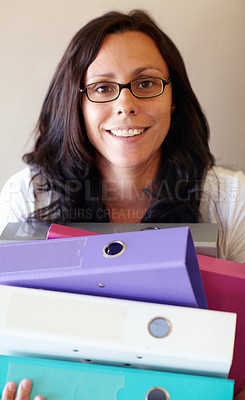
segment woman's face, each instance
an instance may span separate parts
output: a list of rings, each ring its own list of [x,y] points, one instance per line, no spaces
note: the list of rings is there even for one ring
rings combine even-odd
[[[157,97],[144,99],[136,98],[127,88],[122,90],[119,97],[115,100],[107,103],[94,103],[89,101],[86,95],[82,93],[82,107],[87,135],[97,152],[97,161],[104,161],[112,167],[129,168],[143,167],[149,163],[158,163],[161,152],[160,148],[169,130],[171,118],[172,96],[171,83],[165,87],[163,94]],[[142,77],[159,77],[166,81],[169,77],[168,67],[161,55],[154,41],[146,34],[136,31],[122,33],[110,34],[105,37],[96,59],[90,65],[85,75],[84,87],[89,84],[103,81],[115,82],[123,84]],[[121,131],[125,135],[133,133],[133,136],[119,136]]]

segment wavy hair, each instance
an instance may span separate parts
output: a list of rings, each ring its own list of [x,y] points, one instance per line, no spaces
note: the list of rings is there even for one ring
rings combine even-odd
[[[55,72],[46,95],[35,130],[36,136],[34,150],[24,155],[23,160],[37,171],[33,179],[38,182],[41,174],[43,184],[37,184],[35,191],[36,197],[41,192],[50,191],[56,194],[55,200],[49,205],[35,211],[31,217],[38,220],[47,219],[58,222],[79,221],[109,221],[109,216],[103,204],[101,191],[102,183],[100,174],[96,166],[94,149],[87,136],[80,104],[80,89],[87,69],[96,57],[106,35],[128,31],[138,31],[146,34],[153,39],[168,66],[171,78],[173,98],[175,107],[172,117],[169,131],[162,145],[162,161],[151,192],[147,188],[144,192],[153,198],[153,205],[147,212],[142,220],[144,222],[198,222],[202,183],[206,172],[215,162],[209,148],[209,129],[208,124],[190,84],[182,57],[172,40],[162,31],[148,14],[140,10],[135,10],[127,14],[119,12],[110,12],[92,20],[79,30],[68,46]],[[98,216],[98,208],[105,211]]]

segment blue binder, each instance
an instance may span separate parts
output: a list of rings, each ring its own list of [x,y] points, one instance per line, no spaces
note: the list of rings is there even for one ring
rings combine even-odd
[[[82,364],[64,361],[30,358],[0,356],[0,390],[2,391],[6,382],[12,380],[18,384],[22,378],[27,378],[31,379],[33,383],[30,400],[33,400],[36,395],[42,395],[48,400],[161,400],[232,400],[234,382],[226,379],[196,376],[163,372],[151,371],[109,366],[103,366],[88,364]]]

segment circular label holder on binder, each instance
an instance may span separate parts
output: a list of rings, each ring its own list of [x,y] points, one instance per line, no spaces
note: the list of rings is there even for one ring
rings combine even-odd
[[[145,400],[170,400],[170,396],[168,392],[163,388],[159,387],[153,387],[146,393]]]
[[[103,249],[103,255],[110,258],[113,257],[117,257],[123,253],[125,253],[124,252],[126,248],[126,244],[123,242],[119,240],[114,240],[116,241],[112,241],[106,244]]]
[[[156,338],[161,338],[165,337],[169,335],[172,329],[172,327],[171,322],[167,319],[163,317],[156,317],[152,319],[151,319],[148,324],[148,330],[151,335]]]

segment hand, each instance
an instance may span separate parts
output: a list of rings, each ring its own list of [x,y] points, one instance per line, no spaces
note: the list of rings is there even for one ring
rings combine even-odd
[[[18,389],[16,394],[17,384],[13,382],[8,382],[5,386],[3,391],[1,400],[29,400],[30,393],[32,384],[30,380],[26,379],[25,379],[20,382]],[[35,396],[34,400],[45,400],[43,396]]]
[[[245,380],[244,380],[241,390],[234,398],[234,400],[245,400]]]
[[[16,394],[16,390],[17,386],[14,382],[8,382],[5,386],[3,391],[1,400],[29,400],[29,397],[31,389],[32,384],[30,380],[26,379],[23,379],[20,384]],[[234,397],[234,400],[245,400],[245,380],[244,380],[241,391]],[[35,396],[34,400],[45,400],[43,396]]]

